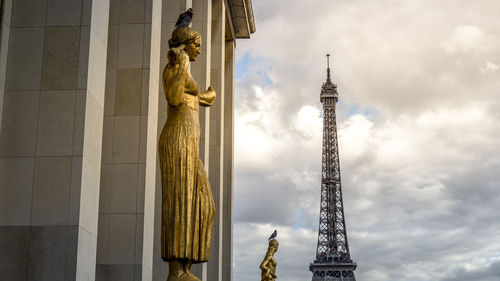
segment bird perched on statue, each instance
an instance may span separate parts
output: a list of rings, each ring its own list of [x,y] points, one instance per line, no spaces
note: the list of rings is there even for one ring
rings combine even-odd
[[[277,230],[275,230],[269,238],[268,240],[270,241],[271,240],[277,237]]]
[[[190,7],[187,11],[179,15],[179,17],[175,25],[175,27],[189,27],[190,23],[191,24],[193,13],[193,9],[191,8]]]

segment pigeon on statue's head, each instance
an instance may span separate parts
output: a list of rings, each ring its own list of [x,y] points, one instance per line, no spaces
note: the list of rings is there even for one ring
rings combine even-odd
[[[190,8],[188,10],[180,15],[175,25],[176,29],[178,27],[189,27],[190,23],[191,24],[193,14],[193,10],[194,9]]]
[[[271,240],[277,237],[277,230],[275,230],[269,238],[268,240]]]

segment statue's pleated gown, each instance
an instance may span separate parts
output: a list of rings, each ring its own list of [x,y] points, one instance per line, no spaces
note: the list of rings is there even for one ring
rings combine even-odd
[[[212,194],[206,172],[199,157],[199,145],[200,131],[198,117],[199,102],[203,103],[203,96],[198,95],[198,87],[189,73],[186,78],[186,87],[180,104],[176,106],[168,105],[168,118],[159,140],[158,147],[162,177],[163,199],[162,222],[162,257],[165,261],[185,259],[193,263],[207,262],[209,255],[212,228],[215,210]]]

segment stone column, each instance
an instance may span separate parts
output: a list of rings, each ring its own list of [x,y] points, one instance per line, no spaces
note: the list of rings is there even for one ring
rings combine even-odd
[[[5,88],[5,76],[6,72],[8,49],[9,45],[11,22],[12,0],[0,0],[0,11],[1,23],[0,54],[0,133],[2,129],[3,103]]]
[[[159,217],[161,213],[155,213],[156,202],[162,202],[155,199],[155,195],[158,185],[161,189],[161,184],[157,180],[157,176],[159,176],[157,164],[157,144],[158,134],[161,129],[158,121],[159,113],[159,99],[164,98],[161,79],[162,67],[161,63],[162,59],[161,47],[162,35],[162,15],[163,5],[162,0],[153,0],[152,3],[150,53],[149,88],[147,118],[146,155],[145,175],[144,214],[143,220],[144,220],[143,232],[142,281],[153,281],[153,275],[154,261],[161,265],[161,259],[155,255],[159,254],[158,238],[155,234],[155,219]],[[159,280],[165,280],[166,274]],[[161,268],[167,269],[164,264]],[[165,108],[160,108],[161,112]],[[157,233],[160,228],[156,228]]]
[[[145,179],[146,145],[148,104],[151,25],[151,0],[110,0],[110,12],[107,57],[106,86],[104,109],[104,127],[102,149],[99,213],[99,229],[97,253],[96,281],[124,279],[120,276],[127,276],[127,280],[142,280],[142,259]]]
[[[42,1],[10,0],[5,5],[5,20],[11,20],[3,23],[0,67],[5,66],[4,87],[0,88],[3,104],[0,144],[0,270],[3,280],[93,280],[95,269],[100,166],[103,120],[104,88],[109,0],[46,0]]]
[[[224,117],[223,121],[224,131],[224,138],[223,147],[224,151],[223,158],[223,205],[222,210],[223,214],[222,257],[222,280],[232,280],[233,242],[233,189],[234,179],[233,175],[234,165],[234,89],[235,41],[231,40],[226,40],[225,43],[224,91]]]
[[[88,52],[88,65],[87,69],[88,77],[87,84],[83,141],[83,152],[81,172],[81,195],[73,200],[80,201],[76,280],[81,281],[94,280],[96,259],[99,189],[101,162],[101,158],[104,104],[106,57],[108,33],[107,29],[109,17],[109,0],[92,0],[91,17],[90,35],[90,42]],[[80,53],[80,63],[84,63],[87,53]],[[61,2],[68,6],[68,10],[73,8],[71,1]],[[86,14],[84,1],[83,5],[84,15]]]
[[[223,178],[224,134],[225,82],[224,68],[225,50],[225,28],[226,24],[225,3],[223,0],[212,0],[212,7],[211,54],[211,65],[210,70],[211,86],[217,91],[217,97],[210,110],[209,145],[210,152],[209,163],[209,178],[216,208],[216,214],[214,220],[211,250],[208,265],[208,280],[222,280],[222,255],[223,233],[222,229],[223,223],[223,204],[224,200],[223,191]]]

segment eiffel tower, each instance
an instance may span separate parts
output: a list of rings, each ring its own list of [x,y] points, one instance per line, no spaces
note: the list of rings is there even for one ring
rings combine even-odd
[[[336,122],[336,103],[338,99],[337,85],[332,83],[330,75],[329,58],[329,53],[327,56],[327,80],[322,86],[320,97],[324,109],[323,126],[322,169],[321,190],[321,195],[318,240],[316,254],[316,258],[310,265],[310,270],[313,274],[312,281],[355,281],[354,271],[358,265],[350,258],[348,242],[346,232],[342,194]]]

